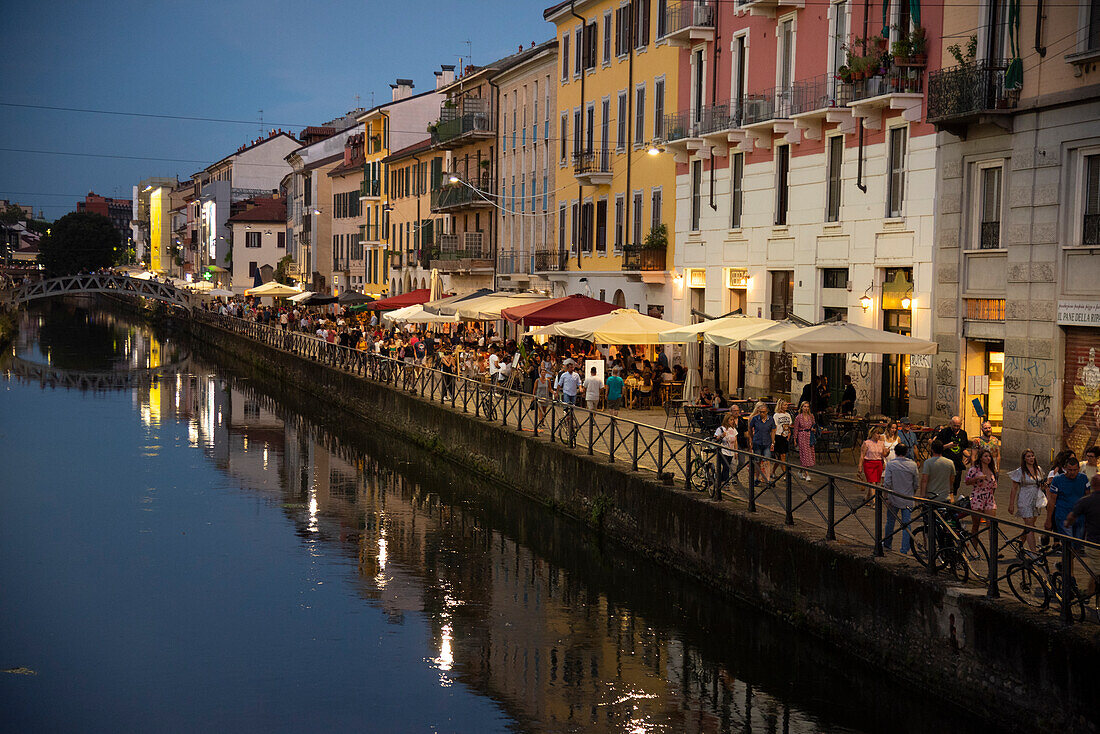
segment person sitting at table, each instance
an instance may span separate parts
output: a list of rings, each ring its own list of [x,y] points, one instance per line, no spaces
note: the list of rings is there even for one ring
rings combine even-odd
[[[854,414],[857,395],[850,375],[844,375],[843,380],[844,388],[840,405],[840,411],[842,415],[850,415]]]
[[[686,376],[686,371],[684,367],[680,364],[676,364],[673,369],[674,381],[683,382]]]
[[[728,409],[730,405],[720,388],[716,388],[715,392],[714,407],[718,409]]]
[[[700,407],[713,408],[714,396],[709,386],[705,386],[701,389],[699,397],[697,400],[696,405]]]

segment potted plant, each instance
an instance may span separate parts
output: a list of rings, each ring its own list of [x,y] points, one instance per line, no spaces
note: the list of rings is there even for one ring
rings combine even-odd
[[[852,72],[850,68],[846,63],[845,65],[840,66],[836,75],[839,80],[844,83],[851,83],[852,79]]]
[[[479,166],[484,169],[488,169],[489,168],[491,164],[490,160],[486,158],[487,159],[483,159],[479,162]]]
[[[662,223],[653,227],[646,236],[643,243],[644,249],[654,250],[657,249],[667,249],[667,225]]]
[[[953,44],[947,48],[959,67],[968,67],[972,65],[976,57],[977,45],[977,35],[971,35],[968,39],[965,52],[959,44]]]
[[[921,26],[916,26],[909,35],[911,59],[910,64],[917,66],[925,66],[927,62],[927,41],[926,30]]]
[[[893,26],[897,34],[896,38],[892,43],[890,52],[895,66],[903,66],[909,64],[912,53],[912,48],[911,37],[908,31],[900,26]]]

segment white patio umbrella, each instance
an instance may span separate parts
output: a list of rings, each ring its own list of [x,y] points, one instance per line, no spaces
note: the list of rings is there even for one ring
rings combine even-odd
[[[389,321],[395,323],[402,323],[406,321],[405,316],[412,313],[415,309],[419,308],[423,309],[421,305],[412,305],[384,313],[382,316],[382,321]]]
[[[302,293],[299,289],[284,285],[275,281],[271,281],[260,286],[245,291],[245,296],[289,297]]]
[[[314,294],[314,291],[304,291],[296,295],[290,296],[287,300],[298,303],[308,298]]]
[[[773,320],[737,314],[721,318],[704,321],[696,324],[668,329],[659,334],[661,343],[693,343],[700,340],[720,346],[736,346],[737,342],[756,334],[779,323]]]
[[[784,323],[758,333],[743,342],[747,350],[807,354],[846,353],[901,354],[935,354],[938,350],[938,343],[844,322],[835,322],[804,327]]]
[[[658,334],[678,325],[642,314],[633,309],[618,309],[609,313],[570,322],[565,322],[542,327],[526,332],[532,335],[556,335],[585,340],[601,344],[625,345],[632,344],[659,344]]]
[[[430,291],[429,301],[439,300],[442,296],[443,292],[442,285],[442,279],[437,268],[431,268],[429,285]]]
[[[468,320],[501,320],[501,310],[515,306],[539,300],[548,300],[548,297],[540,293],[500,293],[473,299],[455,304],[457,314],[460,318]],[[450,309],[445,308],[439,310],[443,313]]]
[[[460,319],[455,315],[449,316],[440,314],[436,314],[426,311],[422,304],[418,304],[383,316],[384,319],[388,317],[395,321],[407,323],[425,324],[458,323]]]
[[[686,369],[685,377],[683,385],[683,399],[694,402],[697,392],[701,385],[701,376],[697,366],[699,345],[698,341],[690,341],[685,344],[683,352],[683,365]]]
[[[218,288],[214,288],[206,292],[206,295],[214,297],[231,297],[235,295],[232,291],[225,289]]]

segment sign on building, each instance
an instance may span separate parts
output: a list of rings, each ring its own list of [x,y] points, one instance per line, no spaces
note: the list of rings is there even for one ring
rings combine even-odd
[[[1100,327],[1100,301],[1058,301],[1057,324],[1065,326],[1087,326]]]

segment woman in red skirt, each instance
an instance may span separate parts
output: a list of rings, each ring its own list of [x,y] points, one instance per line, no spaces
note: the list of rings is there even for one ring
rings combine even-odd
[[[885,456],[888,451],[881,426],[872,428],[869,437],[864,442],[861,448],[859,465],[857,471],[857,476],[863,478],[870,484],[880,484],[885,464]],[[871,494],[869,489],[865,498],[870,500]]]

